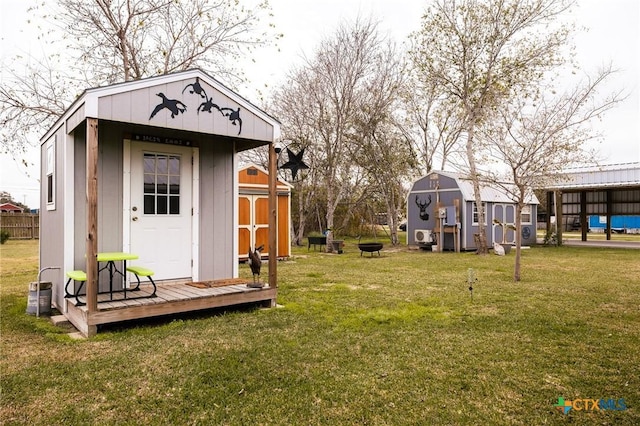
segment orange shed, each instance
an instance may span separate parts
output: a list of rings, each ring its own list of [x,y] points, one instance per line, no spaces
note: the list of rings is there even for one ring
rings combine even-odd
[[[251,164],[240,169],[238,180],[238,254],[241,261],[247,259],[249,247],[253,248],[264,244],[263,257],[268,257],[268,220],[269,216],[268,201],[268,187],[269,175],[267,171],[257,165]],[[290,236],[291,222],[291,185],[278,179],[276,188],[277,192],[277,258],[285,258],[290,256],[291,240]]]

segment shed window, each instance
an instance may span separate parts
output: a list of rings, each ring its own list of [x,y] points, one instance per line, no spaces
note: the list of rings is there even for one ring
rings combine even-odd
[[[144,178],[144,214],[153,215],[180,215],[180,157],[176,155],[145,153],[143,158]]]
[[[46,163],[45,167],[46,181],[46,206],[47,210],[55,210],[55,149],[57,138],[57,134],[53,140],[49,142],[46,146]]]
[[[478,213],[477,206],[475,202],[472,203],[473,209],[473,221],[472,225],[478,225]],[[483,201],[482,205],[484,216],[483,224],[486,225],[487,211],[487,205]]]
[[[531,224],[532,219],[531,216],[531,205],[526,205],[522,207],[521,214],[521,220],[522,224]]]

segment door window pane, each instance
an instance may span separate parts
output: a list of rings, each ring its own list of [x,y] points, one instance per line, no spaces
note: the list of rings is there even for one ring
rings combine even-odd
[[[155,214],[155,196],[153,195],[144,195],[144,214]]]
[[[180,213],[179,205],[180,199],[180,198],[175,196],[171,196],[169,197],[170,203],[169,210],[169,214],[173,214],[176,215]]]
[[[157,195],[157,212],[155,212],[159,215],[166,215],[168,211],[167,206],[167,198],[168,197],[159,195],[158,197]]]
[[[180,176],[169,176],[170,182],[170,189],[169,187],[170,194],[180,194]]]
[[[157,193],[160,194],[167,194],[168,188],[168,176],[166,175],[162,175],[158,174],[157,179]]]
[[[170,214],[175,215],[180,214],[180,156],[163,154],[149,153],[145,153],[143,158],[144,178],[144,214],[157,215],[165,215]],[[171,193],[171,198],[166,195]]]

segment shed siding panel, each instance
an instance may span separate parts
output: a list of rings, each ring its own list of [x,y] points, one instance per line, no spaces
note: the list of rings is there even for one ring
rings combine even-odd
[[[109,252],[122,251],[122,237],[123,233],[122,226],[122,216],[123,206],[122,202],[123,152],[122,128],[117,125],[103,123],[99,127],[98,199],[99,233],[98,250],[102,252]]]
[[[100,98],[98,104],[99,111],[98,118],[103,119],[206,133],[215,133],[221,135],[272,142],[274,130],[272,125],[240,105],[227,96],[219,92],[205,82],[199,81],[203,90],[200,94],[192,90],[195,80],[191,78],[170,83],[147,87],[126,92],[107,95]],[[230,115],[239,110],[242,123],[230,121]],[[178,103],[179,111],[161,107],[166,103],[160,93],[167,99],[166,105]],[[151,117],[156,107],[161,108]]]
[[[119,121],[126,122],[131,119],[131,93],[122,93],[108,97],[111,101],[111,116],[113,121]],[[99,115],[102,116],[101,110]]]
[[[217,144],[214,156],[214,191],[214,241],[216,241],[216,247],[213,258],[215,278],[220,278],[231,277],[233,274],[233,264],[234,254],[232,242],[235,238],[235,233],[233,211],[234,199],[233,182],[235,178],[234,174],[233,159],[234,157],[232,144]],[[223,251],[220,253],[219,247]]]
[[[123,238],[122,219],[122,127],[111,123],[99,123],[98,136],[99,140],[98,177],[98,252],[121,251]],[[74,201],[75,208],[74,223],[75,228],[74,251],[74,264],[76,269],[86,270],[86,144],[84,126],[74,134],[75,142],[75,189],[77,195]],[[99,278],[100,286],[99,291],[108,291],[108,278],[104,270]]]
[[[201,142],[200,153],[200,255],[200,279],[205,280],[228,278],[233,276],[233,255],[232,242],[235,235],[233,212],[233,161],[233,148],[231,143],[223,143],[218,140],[210,139]]]
[[[55,145],[55,190],[56,210],[47,210],[47,201],[46,184],[40,194],[40,268],[49,267],[64,267],[64,251],[62,246],[64,239],[64,208],[65,184],[62,173],[64,153],[62,143],[65,139],[64,130],[62,126],[47,142],[52,141],[58,136]],[[64,270],[49,270],[41,276],[43,281],[51,281],[54,287],[52,295],[59,307],[62,302],[64,294],[63,290]],[[46,171],[46,162],[42,160],[40,176],[41,182],[47,182]],[[41,147],[41,158],[46,158],[47,143],[43,143]]]
[[[150,98],[150,90],[148,88],[139,90],[137,96],[131,96],[130,102],[131,108],[131,118],[136,121],[148,120],[150,114],[152,110]],[[155,102],[153,105],[155,106]]]
[[[75,232],[74,235],[74,268],[79,269],[86,270],[86,261],[85,257],[86,249],[87,212],[86,207],[87,200],[86,195],[86,137],[85,124],[81,128],[74,132],[75,180],[73,189],[76,195],[74,201],[75,210],[74,221]]]

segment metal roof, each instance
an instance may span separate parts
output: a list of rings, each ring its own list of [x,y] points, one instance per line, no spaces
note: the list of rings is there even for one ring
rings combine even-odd
[[[517,201],[514,196],[515,188],[511,193],[505,189],[514,185],[507,183],[498,184],[487,182],[481,182],[480,193],[480,197],[483,202],[498,203],[516,203]],[[434,173],[449,177],[455,180],[462,194],[465,201],[475,201],[473,182],[459,173],[442,171],[434,171]],[[525,203],[530,204],[538,204],[540,203],[532,191],[525,199]]]
[[[575,169],[569,169],[562,172],[562,177],[552,184],[547,186],[546,189],[578,189],[624,187],[631,187],[640,186],[640,162],[635,163],[631,163],[604,165],[599,166]]]

